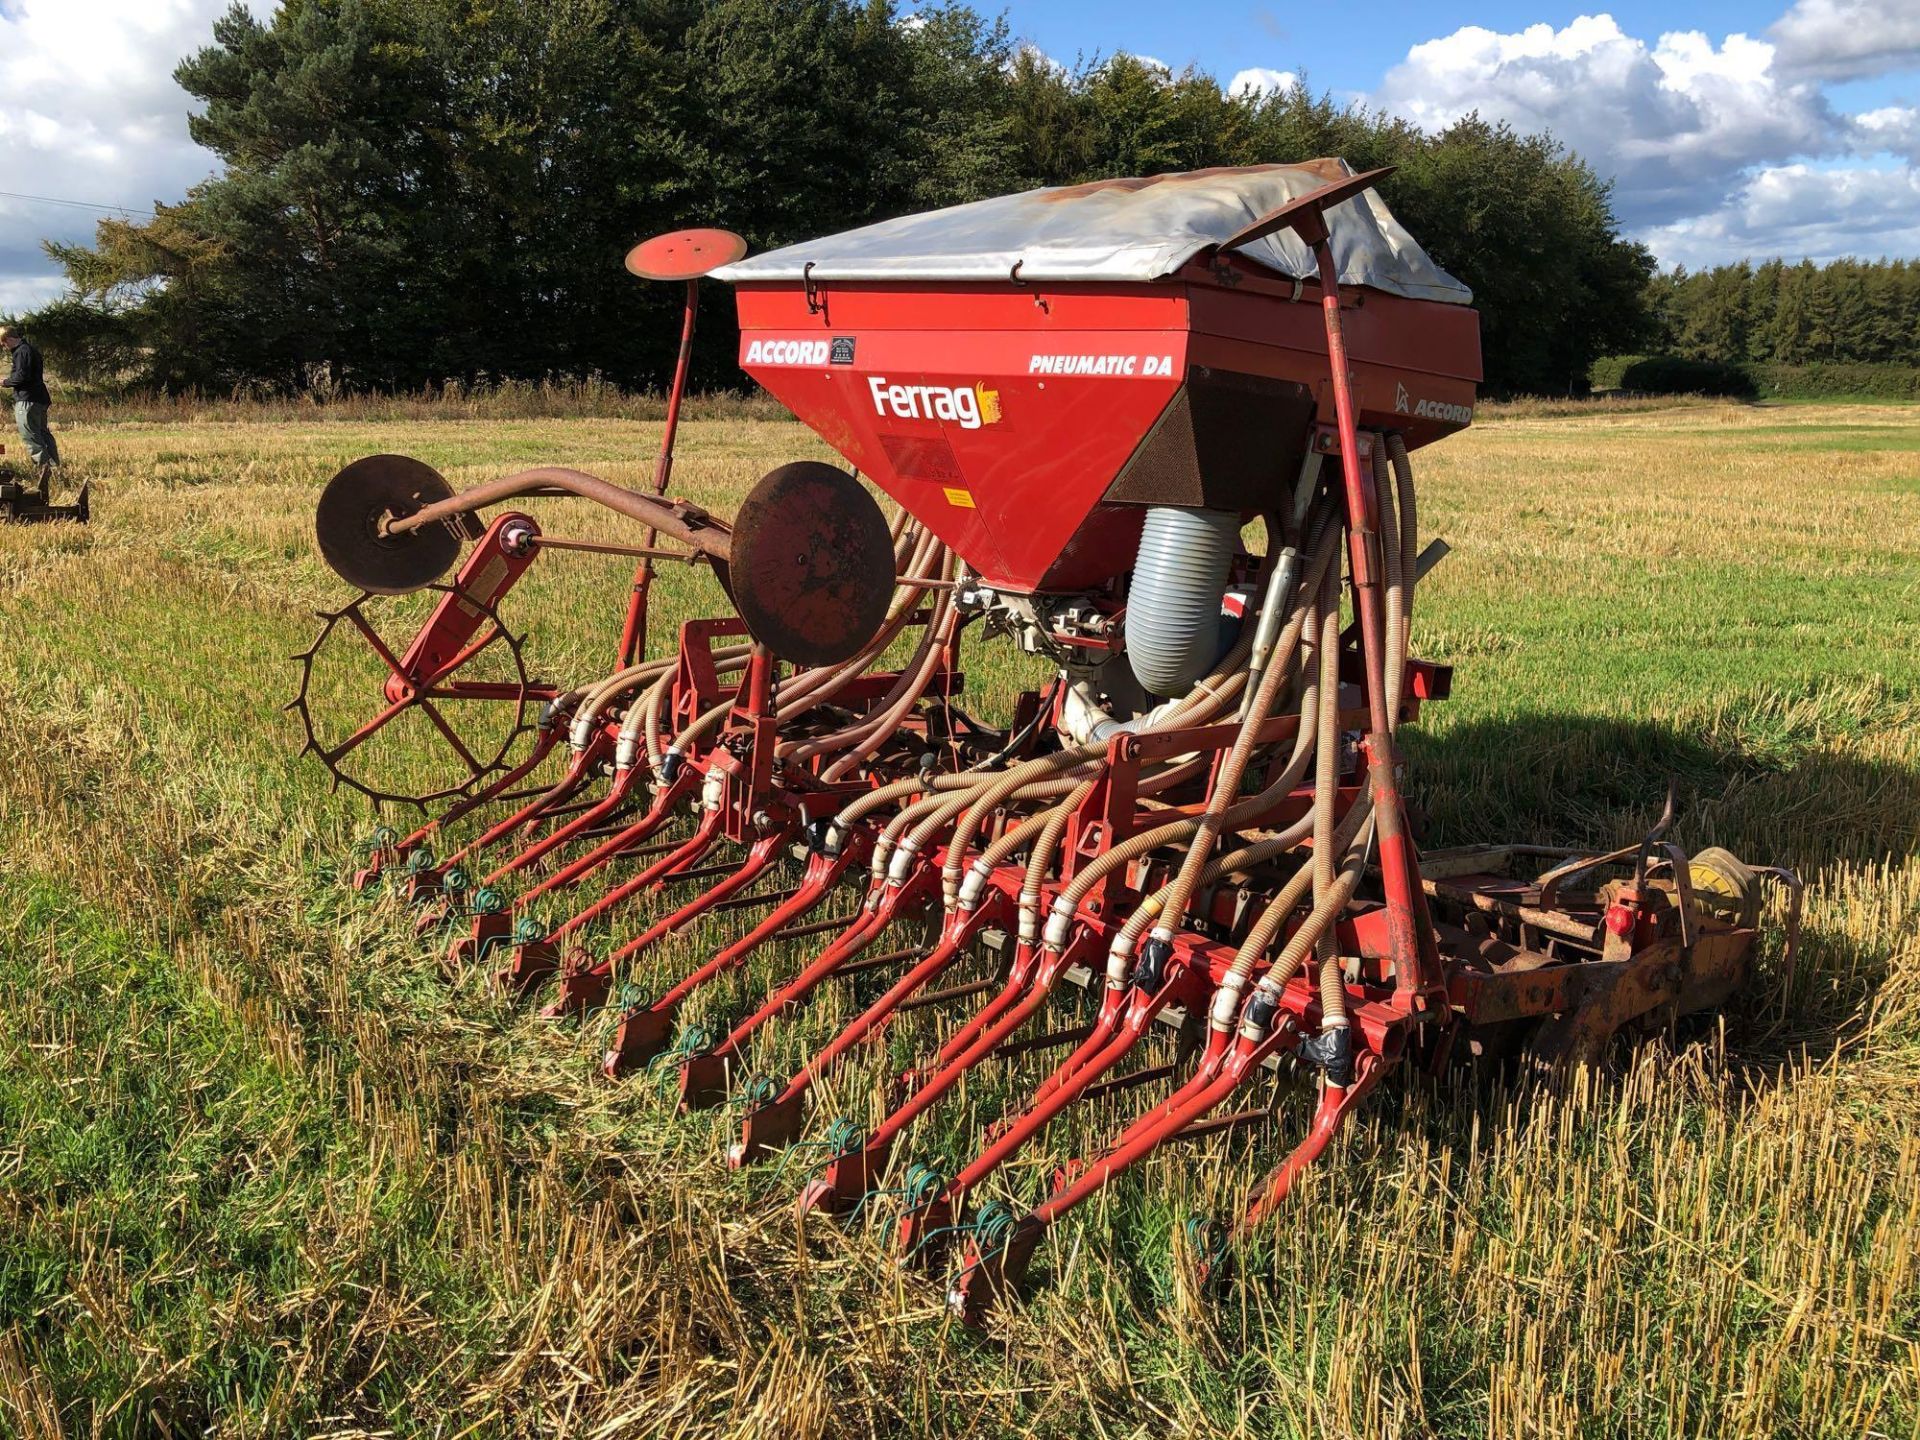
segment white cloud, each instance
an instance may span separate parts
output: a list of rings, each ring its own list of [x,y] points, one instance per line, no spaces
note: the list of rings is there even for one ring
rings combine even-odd
[[[227,8],[227,0],[23,0],[0,11],[0,90],[7,98],[0,116],[0,190],[148,210],[156,200],[173,201],[216,168],[216,159],[187,139],[186,118],[191,101],[170,79],[178,60],[211,42],[211,22]],[[50,298],[62,287],[38,247],[41,238],[87,239],[101,212],[0,198],[0,309],[25,308]],[[272,0],[250,0],[257,13],[268,13]]]
[[[1230,96],[1245,95],[1261,96],[1280,93],[1295,88],[1299,82],[1296,72],[1260,67],[1251,67],[1236,72],[1225,87],[1225,93]]]
[[[1748,179],[1730,202],[1707,213],[1649,232],[1648,240],[1665,261],[1697,268],[1743,257],[1827,260],[1843,256],[1920,255],[1920,173],[1910,166],[1887,170],[1847,167],[1827,169],[1797,164],[1761,169]]]
[[[1866,154],[1881,153],[1903,157],[1911,161],[1920,161],[1920,107],[1890,106],[1853,116],[1853,123],[1860,150]]]
[[[1767,32],[1777,44],[1780,67],[1785,71],[1831,80],[1858,79],[1920,66],[1920,4],[1914,0],[1798,0]]]
[[[1527,131],[1549,130],[1618,183],[1617,202],[1629,225],[1661,224],[1725,201],[1747,166],[1830,150],[1846,129],[1813,83],[1783,81],[1773,68],[1773,46],[1743,35],[1727,36],[1718,46],[1697,31],[1663,34],[1654,45],[1623,33],[1611,15],[1582,16],[1559,30],[1543,23],[1509,35],[1471,26],[1410,49],[1406,61],[1390,70],[1374,100],[1428,128],[1440,128],[1473,111]]]
[[[1763,39],[1736,33],[1716,41],[1696,31],[1667,32],[1650,41],[1624,33],[1610,14],[1582,16],[1560,29],[1542,23],[1511,34],[1471,26],[1413,48],[1370,99],[1434,130],[1474,111],[1526,131],[1549,130],[1615,183],[1615,205],[1628,230],[1648,242],[1663,262],[1695,266],[1749,256],[1920,254],[1920,109],[1895,103],[1850,116],[1837,110],[1822,87],[1832,78],[1870,73],[1862,56],[1894,55],[1881,69],[1920,60],[1920,0],[1798,0]]]

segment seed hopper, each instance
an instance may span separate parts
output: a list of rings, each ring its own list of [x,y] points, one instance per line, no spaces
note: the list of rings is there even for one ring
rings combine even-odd
[[[320,759],[376,796],[439,806],[419,829],[377,833],[355,883],[395,879],[456,966],[483,964],[553,1017],[604,1016],[607,1076],[666,1066],[682,1108],[738,1107],[728,1163],[745,1166],[805,1146],[802,1212],[843,1215],[887,1203],[890,1241],[917,1266],[950,1266],[949,1302],[971,1322],[1020,1281],[1051,1226],[1168,1144],[1274,1124],[1273,1093],[1306,1087],[1311,1118],[1224,1222],[1195,1221],[1193,1251],[1210,1271],[1265,1220],[1386,1074],[1501,1054],[1544,1069],[1599,1061],[1613,1037],[1721,1003],[1749,972],[1767,881],[1787,889],[1789,960],[1800,888],[1791,873],[1673,843],[1670,811],[1638,844],[1604,855],[1505,845],[1423,851],[1408,818],[1397,733],[1450,691],[1451,673],[1409,651],[1417,592],[1446,546],[1420,539],[1413,452],[1470,424],[1481,365],[1470,297],[1394,222],[1367,175],[1325,160],[1048,189],[897,220],[750,258],[723,232],[688,232],[639,246],[628,268],[688,286],[682,352],[652,494],[546,467],[457,493],[419,462],[378,456],[342,470],[320,503],[320,547],[362,596],[327,617],[295,702]],[[796,461],[763,478],[731,522],[665,494],[700,274],[735,286],[742,368],[894,503],[890,519],[848,469]],[[606,675],[567,688],[528,679],[500,601],[545,550],[634,552],[634,594]],[[348,771],[370,737],[406,711],[426,711],[448,747],[448,783],[403,797]],[[815,1111],[849,1057],[931,1008],[938,1034],[860,1123]],[[1057,1167],[1048,1193],[1009,1203],[1009,1171],[1070,1107],[1131,1093],[1135,1110],[1101,1149]],[[966,712],[960,638],[969,627],[1042,659],[1052,676],[996,728]],[[336,742],[319,737],[307,697],[332,644],[375,644],[387,674],[368,725]],[[985,1070],[1021,1077],[966,1164],[916,1162],[919,1121]],[[673,648],[646,658],[646,594],[656,560],[709,566],[733,614],[682,622]],[[479,513],[524,495],[584,497],[649,527],[640,546],[554,538],[527,512]],[[800,1063],[764,1068],[822,992],[862,977],[844,1023]],[[441,586],[431,617],[402,654],[368,616],[381,595]],[[514,711],[504,745],[481,755],[436,715],[456,701]],[[690,1007],[752,976],[725,1025],[687,1024]],[[660,951],[717,918],[730,939]]]

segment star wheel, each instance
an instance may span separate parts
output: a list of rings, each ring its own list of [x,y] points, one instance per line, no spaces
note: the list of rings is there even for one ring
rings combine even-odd
[[[543,696],[529,680],[521,651],[525,636],[514,637],[491,605],[444,584],[430,584],[402,597],[364,592],[339,610],[318,612],[322,625],[309,648],[292,658],[300,666],[298,690],[286,709],[297,716],[305,734],[305,746],[333,775],[336,789],[344,784],[379,803],[411,804],[424,810],[431,802],[462,797],[505,769],[518,738],[533,731],[528,709]],[[479,617],[473,638],[433,671],[422,673],[410,663],[409,643],[395,638],[417,634],[428,614],[449,600]],[[327,717],[363,710],[371,698],[380,708],[355,729],[336,725]]]

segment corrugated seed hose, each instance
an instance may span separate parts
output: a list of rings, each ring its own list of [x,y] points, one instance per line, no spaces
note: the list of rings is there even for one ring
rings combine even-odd
[[[1150,695],[1177,696],[1204,674],[1219,654],[1221,598],[1242,527],[1239,512],[1157,505],[1145,513],[1125,618],[1125,652],[1135,677]]]
[[[1226,815],[1256,748],[1258,731],[1271,713],[1281,682],[1291,677],[1293,660],[1313,596],[1332,572],[1340,532],[1337,526],[1327,524],[1321,532],[1304,576],[1300,579],[1287,623],[1261,679],[1260,688],[1246,708],[1239,732],[1222,765],[1166,903],[1165,918],[1153,931],[1154,939],[1168,943],[1185,916],[1199,874],[1224,828]],[[1271,596],[1270,603],[1283,603],[1287,596]]]

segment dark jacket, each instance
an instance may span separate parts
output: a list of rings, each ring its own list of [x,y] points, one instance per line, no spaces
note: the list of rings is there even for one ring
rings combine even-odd
[[[44,379],[44,366],[40,352],[29,342],[23,340],[12,352],[10,373],[0,384],[13,390],[15,400],[42,405],[49,405],[51,398]]]

